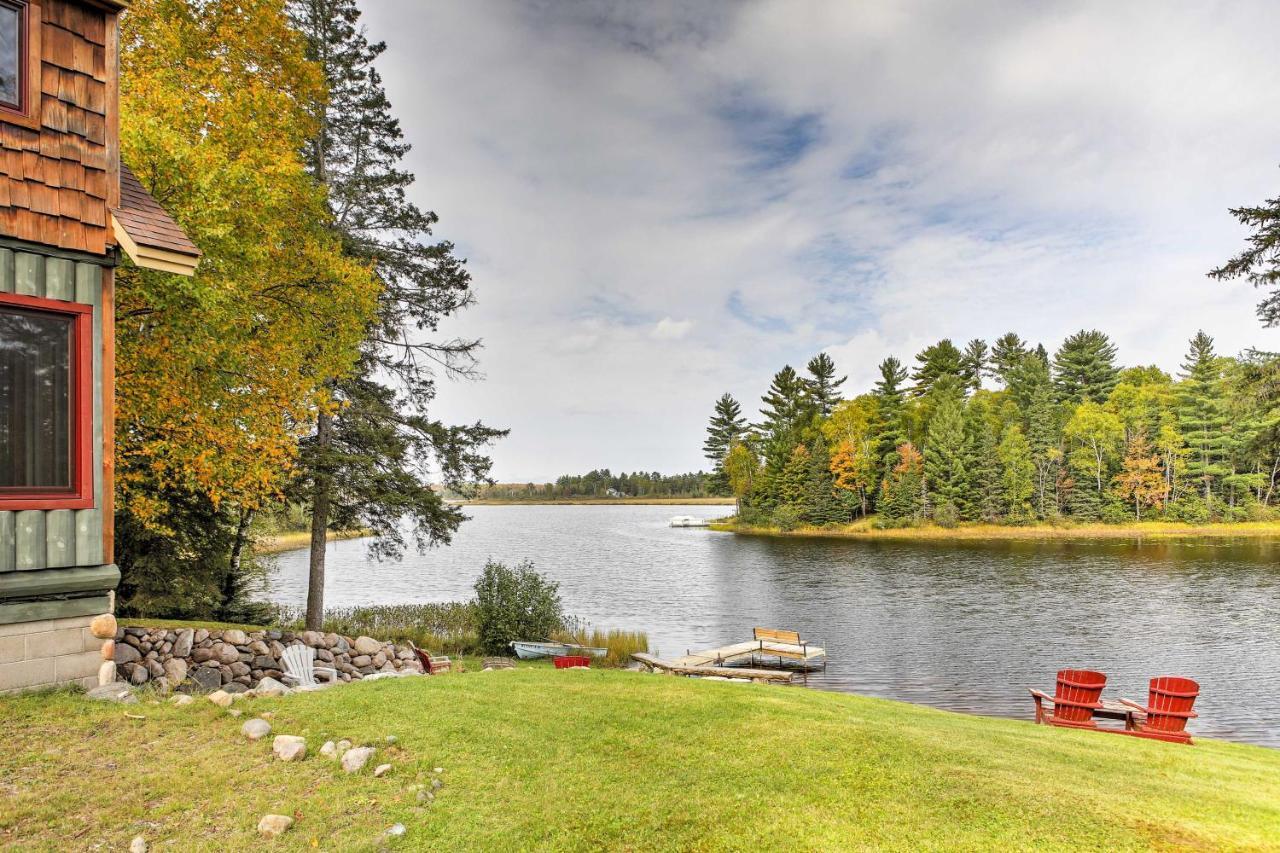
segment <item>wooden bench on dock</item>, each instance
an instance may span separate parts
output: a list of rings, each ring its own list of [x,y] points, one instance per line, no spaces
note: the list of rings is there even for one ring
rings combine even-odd
[[[770,682],[789,683],[792,679],[791,673],[784,671],[743,668],[739,667],[725,667],[693,665],[676,662],[666,661],[644,653],[635,653],[630,657],[649,669],[662,671],[677,675],[701,677],[710,676],[737,679],[748,679],[757,683],[766,683]]]

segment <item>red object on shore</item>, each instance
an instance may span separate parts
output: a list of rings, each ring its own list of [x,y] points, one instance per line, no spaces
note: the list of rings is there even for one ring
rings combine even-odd
[[[590,658],[587,656],[558,656],[554,658],[555,668],[560,669],[575,667],[590,667]]]
[[[1122,697],[1121,702],[1146,716],[1141,722],[1135,721],[1132,728],[1123,733],[1129,735],[1181,743],[1192,744],[1191,737],[1185,730],[1188,719],[1198,716],[1192,709],[1199,692],[1199,684],[1193,680],[1181,677],[1166,676],[1150,679],[1147,707]]]
[[[413,649],[418,658],[424,673],[434,675],[443,672],[451,671],[451,661],[448,657],[442,656],[433,656],[425,650],[417,648],[415,645]]]
[[[1030,692],[1036,705],[1036,722],[1060,726],[1080,728],[1097,728],[1093,718],[1094,711],[1102,707],[1100,697],[1107,680],[1104,673],[1086,670],[1067,669],[1057,672],[1055,692],[1052,697],[1031,688]],[[1043,705],[1044,700],[1053,704],[1053,711],[1046,715]]]

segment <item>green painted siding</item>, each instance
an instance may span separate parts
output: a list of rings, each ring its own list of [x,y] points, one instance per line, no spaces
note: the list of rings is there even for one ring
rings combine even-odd
[[[69,584],[75,567],[101,567],[110,562],[110,555],[103,554],[103,523],[102,512],[104,483],[102,473],[104,428],[103,373],[103,310],[102,295],[103,267],[98,264],[0,247],[0,291],[93,305],[93,398],[92,402],[93,446],[93,484],[94,508],[82,510],[0,512],[0,573],[38,571],[66,568]],[[0,606],[6,597],[14,597],[21,586],[0,584]],[[14,621],[8,617],[30,609],[1,607],[0,622]],[[46,580],[42,581],[41,590],[53,589]]]

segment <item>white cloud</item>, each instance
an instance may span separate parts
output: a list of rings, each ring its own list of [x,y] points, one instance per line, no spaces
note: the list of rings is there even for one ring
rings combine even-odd
[[[670,317],[665,317],[653,326],[650,335],[657,340],[676,340],[686,337],[693,327],[693,320],[675,320]]]
[[[469,257],[480,302],[445,331],[485,337],[483,384],[448,384],[440,394],[441,415],[513,427],[494,455],[499,477],[522,480],[599,466],[675,470],[701,466],[700,432],[715,397],[729,390],[753,413],[773,371],[827,349],[858,392],[874,379],[875,364],[891,353],[909,364],[918,348],[941,337],[989,339],[1011,329],[1051,347],[1081,326],[1112,332],[1126,362],[1176,365],[1187,338],[1202,325],[1228,353],[1252,344],[1280,350],[1280,333],[1256,326],[1249,287],[1207,281],[1203,273],[1240,249],[1244,235],[1225,209],[1273,196],[1280,181],[1280,113],[1272,108],[1280,72],[1273,36],[1280,26],[1280,4],[1080,3],[1064,8],[1010,2],[877,4],[761,2],[724,4],[433,4],[380,0],[365,9],[372,36],[389,41],[383,73],[413,150],[416,198],[442,215],[440,232]]]

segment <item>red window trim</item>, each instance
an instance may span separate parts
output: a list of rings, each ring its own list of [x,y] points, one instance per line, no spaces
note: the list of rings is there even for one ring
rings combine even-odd
[[[94,507],[93,484],[92,407],[92,323],[93,309],[91,305],[22,295],[3,293],[0,297],[0,306],[59,314],[73,318],[72,339],[72,363],[73,373],[71,385],[72,403],[72,489],[0,494],[0,511],[86,509]]]
[[[0,101],[0,120],[33,129],[39,129],[41,105],[41,41],[43,18],[40,0],[0,0],[5,5],[18,8],[20,18],[19,89],[20,104],[16,107]]]

